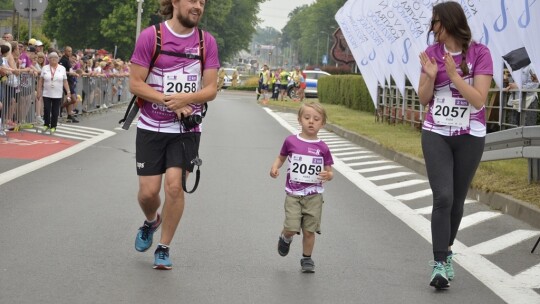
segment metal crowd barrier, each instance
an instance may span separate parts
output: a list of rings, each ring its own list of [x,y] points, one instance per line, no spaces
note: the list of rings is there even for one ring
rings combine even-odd
[[[20,75],[7,77],[5,76],[0,79],[0,101],[2,104],[0,111],[0,136],[5,136],[7,131],[17,131],[21,129],[36,128],[40,122],[40,117],[43,113],[43,102],[36,99],[36,88],[38,77],[30,73],[21,73]],[[131,94],[129,91],[129,76],[110,77],[100,76],[83,76],[77,78],[76,93],[80,97],[75,107],[80,113],[97,111],[102,110],[114,105],[129,102],[131,98]]]
[[[482,161],[487,161],[507,159],[518,158],[527,158],[529,163],[528,178],[529,182],[535,181],[536,182],[540,180],[540,126],[524,126],[487,134]]]
[[[486,103],[486,121],[488,132],[484,154],[482,161],[489,161],[513,158],[527,158],[529,166],[529,182],[540,182],[540,127],[537,122],[540,111],[537,106],[526,108],[525,95],[529,92],[539,93],[540,89],[522,90],[522,97],[517,105],[508,105],[508,99],[510,95],[519,91],[505,92],[498,88],[490,89],[490,94]],[[427,108],[421,105],[413,87],[406,87],[404,96],[395,86],[378,87],[376,118],[381,121],[393,124],[399,123],[411,125],[420,130]],[[524,126],[533,120],[535,126]]]
[[[420,105],[418,97],[413,87],[409,86],[405,87],[405,94],[401,94],[396,86],[386,86],[384,87],[379,87],[377,99],[377,118],[381,121],[393,124],[397,123],[408,124],[420,128],[427,108]],[[538,117],[540,114],[539,108],[525,108],[525,102],[526,98],[521,98],[521,104],[516,107],[508,105],[508,101],[509,95],[518,91],[504,92],[498,88],[494,88],[490,90],[490,94],[486,103],[486,120],[488,132],[494,132],[525,125],[529,116]],[[540,89],[533,89],[531,90],[522,90],[523,96],[528,92],[540,93]]]

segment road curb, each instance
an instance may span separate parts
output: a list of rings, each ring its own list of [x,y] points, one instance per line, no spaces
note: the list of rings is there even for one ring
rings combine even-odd
[[[470,188],[467,196],[489,206],[493,209],[512,216],[527,223],[533,227],[540,228],[540,208],[534,206],[522,201],[501,193],[491,192],[486,192],[478,189]],[[427,177],[427,174],[424,161],[415,157],[397,152],[387,148],[376,142],[362,135],[349,131],[338,126],[327,123],[325,127],[328,130],[357,144],[367,148],[416,172]]]

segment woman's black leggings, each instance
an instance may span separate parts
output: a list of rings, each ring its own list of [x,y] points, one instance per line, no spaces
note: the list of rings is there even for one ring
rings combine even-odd
[[[47,126],[51,128],[55,128],[57,127],[58,117],[60,112],[60,108],[61,98],[55,98],[43,97],[44,109],[44,125]]]
[[[449,136],[444,136],[423,129],[421,142],[429,181],[433,194],[433,208],[431,221],[433,252],[435,261],[446,261],[449,246],[453,245],[463,215],[464,203],[470,185],[482,156],[486,137],[477,137],[469,135]]]

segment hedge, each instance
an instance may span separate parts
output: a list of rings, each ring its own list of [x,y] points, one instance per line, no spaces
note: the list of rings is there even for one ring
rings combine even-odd
[[[334,104],[341,105],[353,109],[373,113],[375,109],[371,98],[362,76],[360,75],[333,75],[329,77],[324,77],[318,80],[318,98],[321,103]]]

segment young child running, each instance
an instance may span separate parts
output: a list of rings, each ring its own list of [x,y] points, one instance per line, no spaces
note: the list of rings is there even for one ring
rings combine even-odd
[[[302,272],[307,273],[313,273],[315,268],[314,262],[311,257],[315,241],[315,232],[320,233],[320,228],[323,199],[322,194],[324,190],[322,182],[329,181],[333,178],[332,166],[333,159],[328,146],[317,136],[320,129],[325,125],[327,117],[325,109],[318,102],[303,103],[298,112],[298,120],[301,126],[301,133],[286,138],[279,155],[273,163],[270,173],[270,177],[277,178],[279,174],[279,170],[287,159],[288,165],[286,183],[285,216],[284,227],[278,241],[278,252],[282,257],[287,255],[294,235],[303,233],[303,256],[300,261]]]

